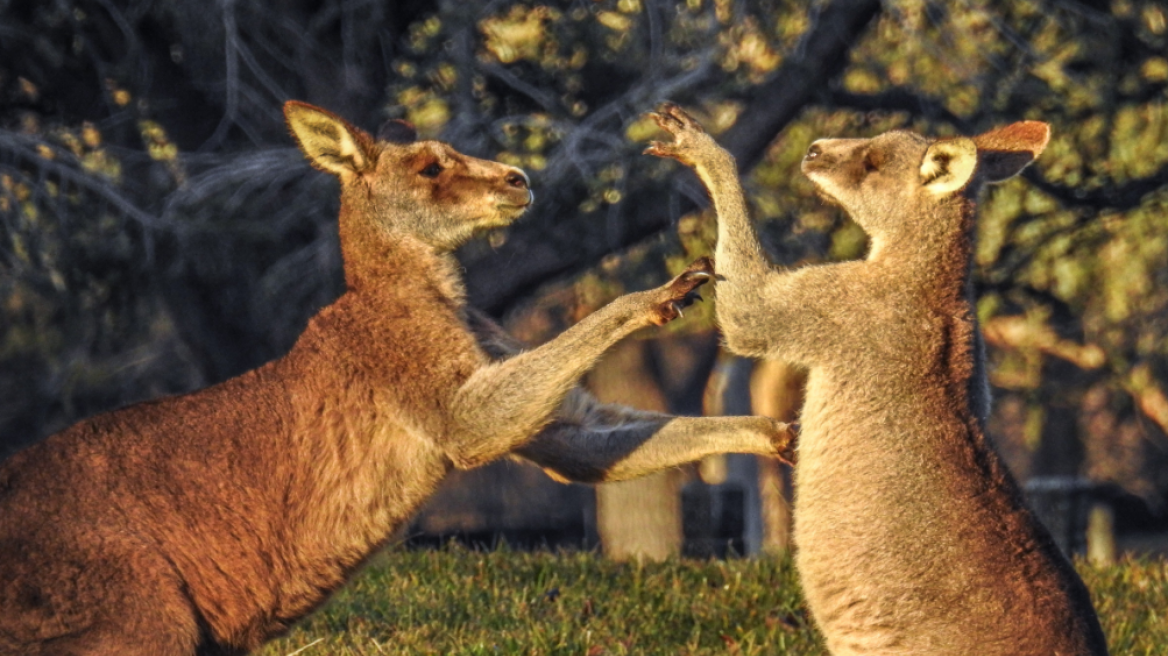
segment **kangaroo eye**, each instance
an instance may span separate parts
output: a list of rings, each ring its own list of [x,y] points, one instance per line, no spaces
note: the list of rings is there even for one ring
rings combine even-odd
[[[877,152],[871,151],[864,157],[864,166],[866,171],[871,172],[878,170],[883,162],[883,157]]]
[[[420,175],[429,178],[435,178],[442,172],[442,167],[436,162],[428,165],[420,171]]]

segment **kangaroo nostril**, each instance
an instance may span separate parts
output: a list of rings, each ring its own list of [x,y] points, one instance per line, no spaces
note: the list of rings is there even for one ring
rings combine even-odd
[[[805,156],[805,160],[812,160],[818,158],[822,153],[822,148],[817,144],[812,144],[809,148]]]
[[[515,170],[505,175],[505,180],[510,186],[518,188],[529,188],[529,181],[525,173],[520,170]]]

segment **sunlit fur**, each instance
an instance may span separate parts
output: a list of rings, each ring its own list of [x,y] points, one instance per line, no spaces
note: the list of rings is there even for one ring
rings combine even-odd
[[[438,249],[452,250],[483,230],[508,225],[525,210],[532,197],[527,187],[498,187],[497,182],[500,164],[463,156],[447,144],[436,141],[424,141],[406,145],[386,145],[376,158],[376,168],[360,176],[361,182],[345,189],[350,193],[367,195],[366,204],[376,215],[385,219],[383,227],[390,231],[413,236]],[[441,169],[432,179],[418,173],[435,164]]]
[[[0,464],[0,656],[169,656],[242,654],[256,648],[318,606],[405,523],[453,467],[472,467],[513,453],[528,458],[564,480],[621,480],[729,450],[777,456],[791,445],[788,427],[764,418],[679,418],[601,404],[573,386],[608,346],[637,329],[670,321],[709,274],[709,262],[699,262],[666,286],[621,297],[540,348],[525,350],[488,319],[466,308],[459,269],[449,251],[479,229],[507,224],[532,200],[525,176],[514,167],[467,157],[438,142],[381,143],[327,111],[292,101],[285,107],[291,129],[313,165],[338,177],[341,186],[340,235],[348,291],[316,315],[287,356],[203,391],[119,409],[76,424]],[[409,130],[384,131],[399,141]]]
[[[810,148],[802,167],[821,195],[842,207],[869,235],[872,247],[864,260],[790,269],[774,269],[764,255],[749,220],[734,160],[677,107],[668,106],[656,118],[675,140],[651,147],[650,152],[679,159],[693,167],[711,193],[718,215],[717,317],[731,349],[740,354],[794,361],[810,368],[794,481],[796,560],[809,609],[834,655],[1095,656],[1107,653],[1104,639],[1085,587],[1046,531],[1025,508],[1020,492],[986,439],[987,389],[969,282],[975,201],[982,185],[1015,175],[1045,148],[1050,128],[1038,122],[1017,123],[970,139],[932,140],[901,130],[872,138],[821,140]]]

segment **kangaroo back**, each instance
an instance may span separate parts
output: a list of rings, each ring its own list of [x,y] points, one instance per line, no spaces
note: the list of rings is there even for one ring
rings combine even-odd
[[[468,468],[517,452],[568,479],[623,479],[729,450],[779,455],[791,442],[787,427],[762,418],[686,419],[601,406],[573,387],[608,347],[637,329],[674,320],[713,273],[709,261],[700,261],[662,287],[621,297],[538,349],[512,350],[476,317],[471,327],[453,249],[483,229],[506,225],[523,213],[533,199],[522,170],[469,157],[438,141],[418,141],[408,125],[391,121],[376,139],[327,111],[294,101],[285,106],[289,128],[314,166],[338,177],[341,199],[339,225],[347,292],[313,318],[291,351],[281,358],[207,390],[124,408],[86,420],[0,463],[0,656],[242,654],[258,647],[319,605],[407,520],[453,467]]]

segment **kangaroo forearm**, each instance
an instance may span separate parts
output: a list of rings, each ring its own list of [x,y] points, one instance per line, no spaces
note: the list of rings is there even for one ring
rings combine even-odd
[[[730,351],[741,356],[802,362],[801,357],[808,349],[807,341],[822,338],[813,330],[807,330],[819,320],[819,314],[809,315],[801,305],[800,279],[788,272],[771,271],[760,281],[727,280],[718,284],[717,291],[716,317]]]
[[[874,294],[866,281],[874,275],[871,264],[865,261],[849,261],[806,266],[787,270],[776,268],[769,271],[760,284],[718,283],[717,316],[731,350],[736,353],[815,366],[838,359],[838,353],[849,351],[846,327],[854,325],[876,325],[889,310],[881,295]]]
[[[645,152],[658,156],[673,158],[692,168],[711,195],[718,218],[718,242],[715,255],[716,267],[719,280],[731,279],[760,281],[768,267],[767,259],[750,222],[749,213],[739,180],[739,173],[733,156],[702,129],[700,125],[676,105],[665,103],[649,115],[666,132],[673,136],[673,142],[653,141]]]
[[[567,395],[555,412],[555,421],[578,424],[609,425],[669,417],[669,415],[615,404],[603,404],[582,387],[576,386]],[[493,359],[503,360],[523,352],[527,345],[506,332],[503,328],[481,312],[468,308],[468,324],[480,345]]]
[[[467,380],[457,394],[452,411],[451,445],[447,450],[457,467],[471,467],[505,455],[551,421],[557,409],[582,375],[590,369],[604,352],[622,338],[649,323],[636,309],[644,304],[637,294],[630,294],[614,301],[542,346],[481,368]]]
[[[769,263],[755,230],[733,160],[716,167],[699,165],[696,169],[711,197],[718,220],[718,238],[715,253],[716,269],[721,280],[732,279],[759,282],[769,268]]]
[[[627,480],[695,461],[707,456],[722,453],[748,453],[773,456],[777,449],[770,437],[775,430],[774,421],[763,417],[674,417],[664,416],[627,425],[613,426],[588,426],[560,423],[552,424],[533,440],[518,449],[517,453],[539,465],[561,480],[591,483]]]

